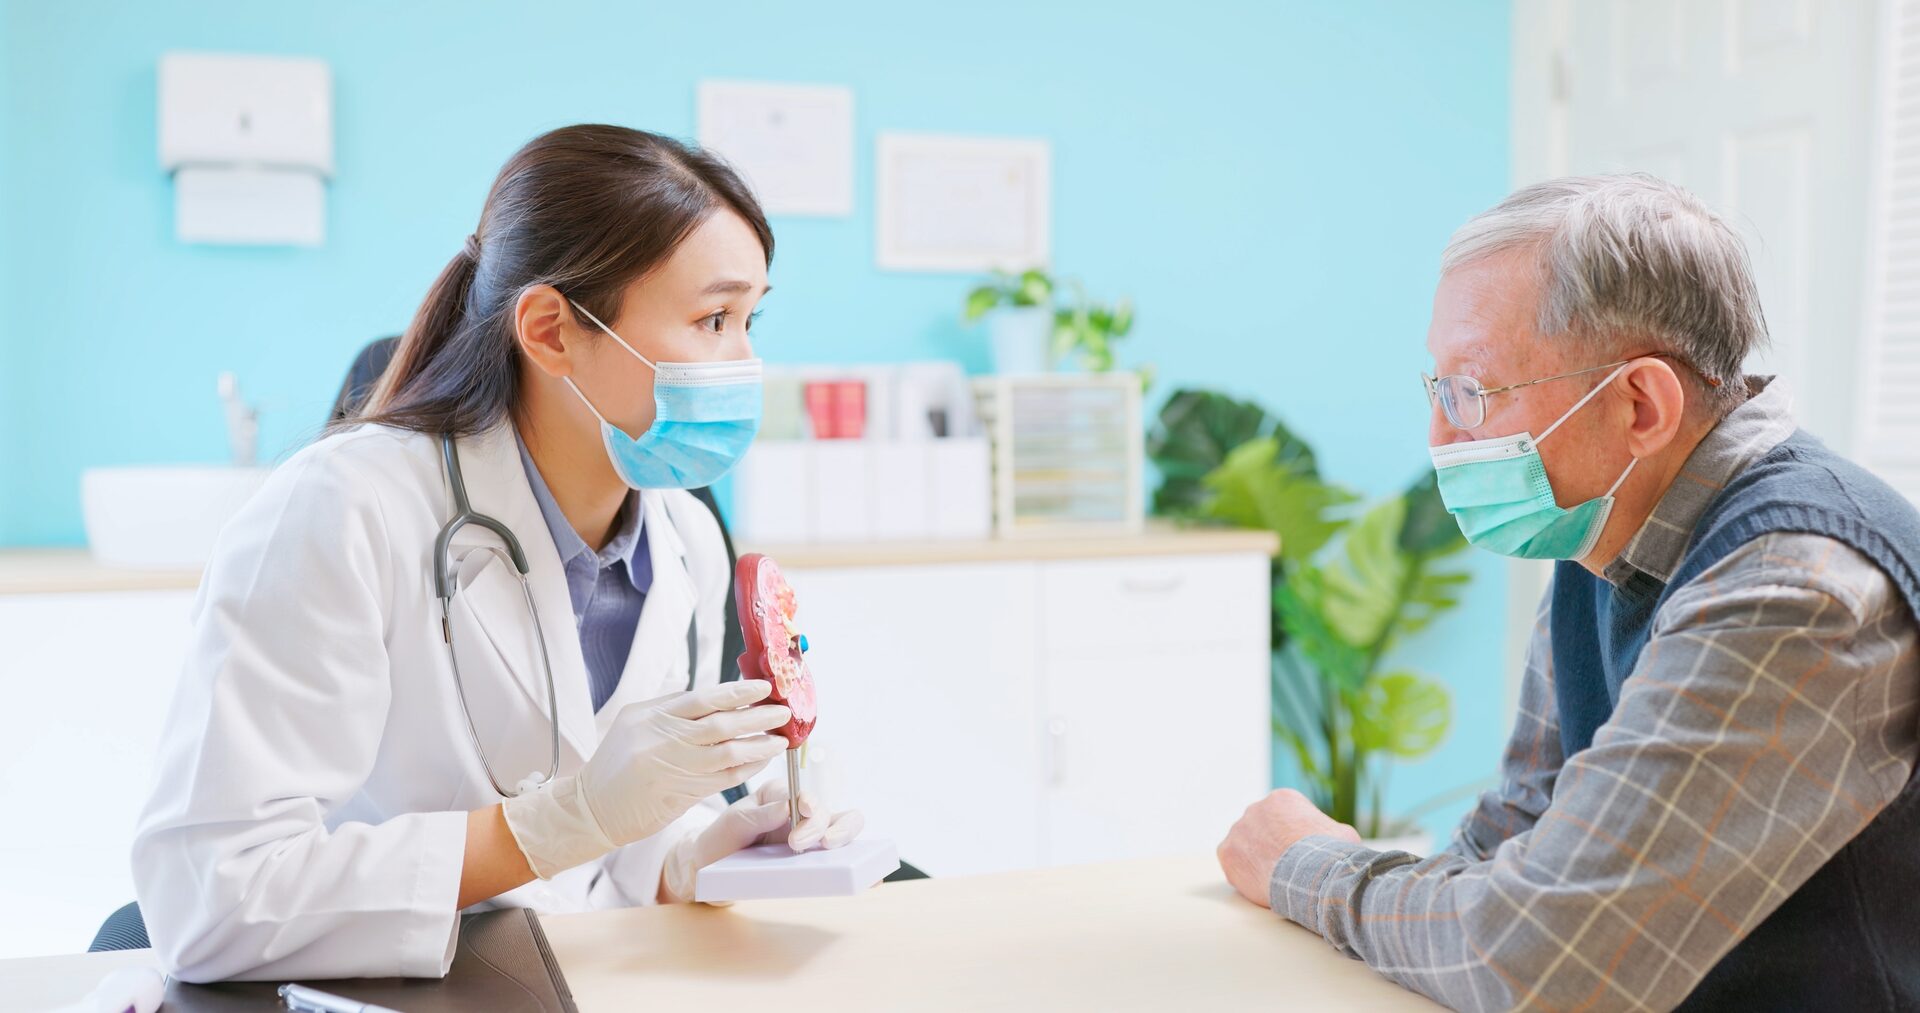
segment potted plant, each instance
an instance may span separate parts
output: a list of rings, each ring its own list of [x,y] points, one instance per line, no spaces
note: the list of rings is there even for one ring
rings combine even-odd
[[[1302,789],[1321,809],[1377,843],[1424,853],[1421,842],[1397,839],[1417,829],[1416,817],[1463,794],[1455,790],[1390,819],[1384,808],[1385,787],[1393,762],[1421,757],[1440,745],[1451,723],[1451,697],[1443,684],[1392,662],[1391,649],[1456,606],[1469,574],[1439,565],[1467,544],[1441,502],[1430,472],[1401,493],[1363,506],[1357,493],[1321,478],[1313,450],[1260,406],[1208,391],[1180,390],[1166,402],[1148,439],[1147,450],[1163,477],[1152,502],[1155,514],[1196,523],[1217,523],[1275,531],[1281,542],[1272,570],[1272,728],[1301,771]]]
[[[1115,365],[1113,343],[1130,332],[1134,322],[1133,303],[1124,297],[1111,304],[1090,299],[1080,282],[1071,279],[1063,286],[1073,294],[1069,300],[1060,299],[1063,285],[1041,270],[1032,269],[1016,274],[1000,272],[968,293],[962,317],[969,324],[987,316],[995,372],[1004,374],[1044,372],[1073,357],[1088,372],[1109,372]]]

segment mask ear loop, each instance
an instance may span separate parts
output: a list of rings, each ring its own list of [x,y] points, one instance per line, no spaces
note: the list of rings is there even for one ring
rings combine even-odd
[[[1632,361],[1622,364],[1572,406],[1544,432],[1534,439],[1535,445],[1542,442],[1587,403],[1595,397],[1632,364]]]
[[[1639,459],[1636,457],[1631,459],[1629,464],[1604,495],[1607,498],[1612,498],[1617,491],[1624,483],[1637,465]]]
[[[578,303],[569,298],[568,302],[576,310],[614,339],[626,350],[657,373],[659,368],[654,362],[640,353],[607,325]]]
[[[1623,364],[1608,375],[1606,379],[1583,397],[1535,441],[1536,445],[1543,440],[1608,385],[1633,363],[1629,362]],[[1604,497],[1610,499],[1625,482],[1639,461],[1636,457],[1631,459],[1627,467],[1605,493]]]
[[[1604,532],[1607,522],[1610,518],[1614,495],[1630,474],[1638,462],[1638,458],[1634,458],[1600,500],[1605,501],[1599,524],[1591,529],[1574,555],[1568,558],[1577,560],[1585,557],[1592,549]]]
[[[609,426],[613,425],[597,409],[570,377],[562,377],[563,380],[596,418],[604,425]]]
[[[626,350],[658,374],[658,366],[635,349],[609,327],[577,302],[569,298],[568,303],[577,311],[610,336]],[[561,378],[573,391],[603,425],[612,426],[612,423],[591,403],[570,376]]]

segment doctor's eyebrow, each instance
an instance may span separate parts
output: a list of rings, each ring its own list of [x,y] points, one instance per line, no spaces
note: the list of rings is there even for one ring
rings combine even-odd
[[[710,284],[702,291],[701,295],[736,294],[750,292],[754,289],[752,284],[744,280],[735,279],[717,281]],[[760,289],[763,297],[772,290],[770,285]]]

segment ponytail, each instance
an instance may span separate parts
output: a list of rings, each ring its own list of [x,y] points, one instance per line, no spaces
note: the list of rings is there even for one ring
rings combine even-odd
[[[425,400],[412,391],[431,364],[441,357],[468,324],[467,304],[478,268],[478,249],[473,235],[441,271],[398,342],[392,358],[367,399],[363,411],[346,423],[375,422],[413,428],[405,423],[414,413],[406,408],[407,403],[420,404]],[[438,427],[461,436],[476,430],[465,426]]]

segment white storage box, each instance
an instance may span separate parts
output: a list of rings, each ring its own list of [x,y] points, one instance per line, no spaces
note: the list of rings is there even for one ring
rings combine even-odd
[[[811,444],[814,471],[809,485],[811,493],[810,526],[813,540],[833,542],[862,541],[870,538],[872,505],[874,499],[873,472],[868,445],[864,441],[844,440],[821,440]]]
[[[990,456],[985,437],[888,441],[882,440],[757,441],[734,470],[729,523],[738,539],[757,544],[963,539],[984,537],[991,533]]]

